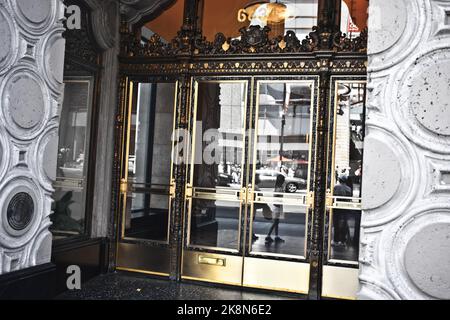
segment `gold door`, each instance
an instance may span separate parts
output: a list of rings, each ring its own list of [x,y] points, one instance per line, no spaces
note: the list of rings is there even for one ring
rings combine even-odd
[[[172,156],[173,144],[172,133],[175,123],[177,82],[162,82],[158,81],[152,82],[127,81],[126,91],[127,103],[123,111],[124,124],[122,145],[121,196],[121,202],[116,261],[117,269],[147,273],[164,276],[168,276],[170,272],[169,238],[170,214],[175,186],[173,176]]]
[[[358,289],[360,229],[361,220],[362,172],[364,147],[365,123],[366,79],[359,77],[340,77],[336,76],[331,78],[331,97],[329,122],[327,192],[325,219],[323,272],[322,285],[322,296],[332,298],[355,299]]]
[[[309,288],[309,227],[312,217],[312,195],[314,154],[313,144],[316,119],[317,77],[288,77],[273,79],[267,78],[204,78],[194,79],[193,106],[191,122],[192,146],[191,159],[186,196],[186,233],[184,244],[182,268],[182,278],[251,287],[308,294]]]
[[[213,78],[205,78],[194,81],[193,103],[194,107],[191,114],[192,151],[190,157],[188,184],[186,188],[186,198],[187,214],[185,223],[186,231],[184,242],[182,269],[182,278],[209,281],[235,285],[241,285],[242,281],[244,232],[242,228],[246,212],[247,168],[245,161],[247,155],[246,144],[248,140],[247,132],[248,124],[248,114],[250,106],[249,92],[251,85],[251,79]]]

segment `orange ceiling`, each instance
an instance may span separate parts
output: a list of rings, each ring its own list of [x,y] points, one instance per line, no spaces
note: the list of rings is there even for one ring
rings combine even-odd
[[[156,18],[150,22],[146,23],[146,27],[159,35],[164,39],[169,42],[176,36],[181,27],[183,23],[184,4],[184,0],[178,0],[160,15]]]
[[[352,19],[353,17],[353,22],[357,25],[360,30],[362,30],[367,27],[368,14],[368,10],[369,0],[344,0],[348,7],[351,13]]]
[[[246,6],[251,0],[228,0],[224,1],[212,0],[205,0],[204,6],[203,33],[208,40],[213,40],[217,33],[221,32],[228,37],[235,37],[239,36],[239,29],[247,25],[246,23],[239,23],[237,19],[238,11]]]
[[[215,35],[219,32],[232,37],[239,36],[239,29],[247,24],[237,22],[237,14],[240,9],[250,2],[250,0],[228,0],[224,1],[212,0],[205,0],[204,4],[203,33],[208,40],[213,40]],[[173,5],[166,10],[159,16],[146,24],[149,29],[158,34],[164,39],[168,41],[172,40],[180,29],[183,21],[184,0],[177,0]],[[367,12],[369,0],[344,0],[347,4],[351,12],[355,24],[362,30],[367,26],[367,20],[368,16]]]

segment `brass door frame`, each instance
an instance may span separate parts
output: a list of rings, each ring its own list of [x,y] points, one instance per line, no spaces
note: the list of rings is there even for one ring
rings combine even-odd
[[[179,80],[174,78],[162,77],[126,77],[121,81],[124,81],[122,108],[121,114],[124,123],[121,142],[120,167],[120,210],[118,210],[119,218],[117,226],[117,232],[115,252],[115,261],[116,269],[166,277],[170,277],[170,254],[169,250],[171,237],[170,230],[172,217],[171,213],[174,199],[176,186],[174,176],[174,172],[173,153],[175,149],[175,140],[172,138],[172,152],[170,168],[170,178],[167,193],[160,192],[151,194],[169,195],[168,206],[166,241],[134,238],[125,236],[125,213],[127,209],[128,195],[134,191],[138,190],[143,191],[152,189],[157,184],[137,183],[130,182],[128,178],[129,158],[132,120],[132,111],[134,106],[137,102],[137,88],[140,83],[161,83],[174,84],[175,89],[174,96],[173,117],[172,124],[174,133],[176,128],[178,109],[178,98]],[[145,186],[150,185],[150,189]]]
[[[256,89],[253,94],[256,97],[254,105],[255,112],[251,114],[254,119],[253,123],[254,135],[252,138],[253,156],[252,174],[251,181],[252,189],[248,191],[251,196],[250,205],[251,205],[249,221],[253,221],[253,207],[255,203],[261,202],[256,200],[252,196],[257,194],[254,189],[255,183],[255,175],[257,159],[258,119],[259,121],[259,95],[260,91],[259,83],[308,83],[312,84],[311,92],[312,96],[310,110],[311,120],[310,118],[309,149],[307,191],[305,196],[303,196],[302,203],[297,205],[302,206],[304,205],[307,210],[306,218],[305,253],[304,259],[306,262],[307,258],[309,235],[309,219],[312,214],[312,200],[314,196],[312,181],[314,177],[313,163],[314,153],[312,149],[313,141],[315,141],[316,137],[314,125],[314,121],[319,116],[317,112],[317,97],[318,93],[317,88],[319,80],[317,76],[299,76],[295,77],[291,76],[282,76],[274,78],[273,76],[267,76],[265,77],[259,76],[254,78],[255,85]],[[298,260],[299,256],[279,255],[275,255],[280,258],[290,258]],[[249,256],[262,256],[258,254],[255,255],[248,251]],[[248,231],[252,234],[252,225]],[[264,256],[271,256],[271,254],[261,254]],[[281,201],[279,199],[272,199],[272,201]]]
[[[245,146],[248,139],[246,132],[248,125],[248,119],[246,113],[242,134],[242,142],[241,175],[241,185],[239,189],[224,188],[228,194],[217,195],[211,192],[221,188],[198,188],[192,185],[194,179],[195,161],[197,142],[197,131],[198,91],[199,83],[240,83],[245,84],[245,113],[251,106],[251,95],[252,77],[245,76],[241,77],[233,76],[206,76],[193,76],[190,81],[192,89],[189,98],[190,104],[188,120],[188,130],[192,138],[189,149],[189,162],[186,166],[186,185],[184,197],[184,207],[183,222],[184,220],[180,275],[181,279],[212,282],[229,285],[240,286],[242,279],[242,271],[243,261],[241,248],[243,243],[242,222],[246,214],[246,189],[243,181],[247,181],[246,150]],[[205,200],[222,200],[228,202],[239,203],[239,224],[237,249],[222,248],[194,245],[190,245],[190,239],[192,204],[194,199]],[[227,272],[223,273],[211,272],[212,268],[226,267]],[[205,272],[209,275],[209,279],[204,277]]]
[[[183,248],[196,250],[196,249],[208,251],[212,253],[225,252],[230,253],[239,254],[240,250],[229,249],[225,248],[218,248],[202,246],[190,246],[190,235],[189,231],[191,227],[190,221],[192,207],[191,203],[193,199],[212,200],[221,200],[240,203],[240,210],[239,221],[241,221],[245,214],[243,214],[243,204],[246,200],[241,196],[245,193],[243,183],[245,180],[244,170],[241,170],[241,188],[237,190],[235,189],[226,189],[231,193],[236,194],[229,198],[222,196],[216,197],[206,191],[214,191],[220,188],[207,189],[209,188],[198,188],[192,185],[194,177],[194,172],[196,149],[197,127],[195,123],[197,118],[198,90],[198,86],[199,82],[214,83],[246,83],[245,91],[247,92],[245,101],[246,111],[251,105],[251,101],[249,105],[248,94],[252,84],[251,78],[242,77],[242,80],[235,79],[236,77],[192,77],[193,88],[191,99],[189,100],[193,102],[190,112],[189,125],[189,131],[191,134],[191,147],[187,149],[189,152],[188,177],[186,186],[185,197],[187,211],[185,222],[185,232]],[[245,157],[245,142],[247,138],[246,133],[248,121],[247,116],[242,134],[243,138],[243,149],[241,161],[242,168],[246,168]],[[241,247],[241,231],[239,227],[238,241],[237,248]]]
[[[243,80],[236,80],[240,83],[247,82],[252,85],[247,90],[245,127],[243,137],[244,149],[242,162],[241,181],[241,190],[230,190],[231,193],[241,193],[230,198],[213,195],[209,197],[204,195],[201,199],[209,199],[231,201],[240,201],[240,220],[238,250],[197,246],[189,246],[191,225],[192,201],[197,190],[192,184],[194,173],[194,162],[196,141],[193,141],[190,150],[191,165],[188,171],[189,183],[186,187],[185,199],[187,210],[184,216],[185,226],[184,230],[185,234],[183,238],[182,279],[204,281],[281,291],[308,294],[309,280],[309,272],[308,249],[310,236],[309,227],[312,217],[313,193],[310,191],[313,187],[312,181],[314,172],[312,165],[314,156],[312,146],[315,139],[315,128],[314,124],[318,116],[318,76],[280,76],[275,79],[272,76],[242,77]],[[301,198],[303,202],[294,204],[306,207],[305,232],[305,256],[298,256],[278,254],[257,254],[249,252],[250,240],[248,235],[252,228],[251,223],[253,215],[253,206],[259,200],[251,198],[257,194],[254,189],[257,151],[257,127],[259,104],[258,98],[259,86],[255,91],[255,85],[262,83],[306,83],[311,85],[311,94],[312,98],[310,110],[311,117],[310,122],[309,156],[308,173],[308,192]],[[285,280],[285,288],[279,287],[273,280],[264,285],[244,282],[246,259],[250,268],[258,267],[263,262],[267,268],[272,268],[278,265],[285,265],[286,270],[303,270],[303,285],[301,289],[286,288],[289,286]],[[192,101],[189,124],[192,137],[197,138],[195,121],[197,120],[198,82],[221,83],[237,82],[226,77],[194,77],[190,83],[194,83],[190,101]],[[233,272],[240,272],[241,284],[237,283],[237,274],[232,282],[226,274],[223,281],[216,273],[201,265],[201,258],[215,262],[213,263],[205,263],[214,267],[225,267],[227,259],[233,259]],[[242,261],[241,270],[236,269],[235,265],[240,263],[235,261],[239,257]],[[246,128],[254,130],[254,135],[247,137]],[[245,146],[245,139],[250,139],[249,143]],[[199,264],[198,268],[192,267],[195,263]],[[237,258],[229,256],[230,253]],[[205,271],[199,271],[201,267]],[[259,201],[265,200],[261,197]],[[286,203],[290,201],[281,200]],[[187,270],[188,275],[183,271]]]
[[[175,77],[180,80],[177,113],[177,128],[189,128],[190,111],[192,108],[191,93],[193,89],[193,77],[221,76],[225,77],[242,76],[253,77],[270,75],[274,77],[278,75],[289,76],[317,76],[320,80],[318,88],[318,112],[328,113],[330,94],[329,80],[331,76],[365,75],[367,67],[367,31],[362,32],[360,37],[353,39],[345,38],[323,15],[319,15],[320,22],[307,39],[297,39],[288,35],[281,39],[272,39],[264,29],[241,29],[242,38],[233,40],[219,37],[213,44],[202,37],[200,28],[195,27],[198,20],[195,5],[196,0],[186,2],[185,24],[173,41],[164,44],[158,37],[151,45],[142,43],[138,31],[133,29],[124,21],[120,30],[122,39],[120,57],[121,87],[121,98],[116,125],[115,151],[120,150],[121,131],[123,123],[120,111],[122,107],[124,96],[124,78],[129,77],[145,78],[150,76],[161,77]],[[184,232],[186,225],[186,209],[184,197],[186,192],[187,167],[175,165],[174,177],[177,183],[171,226],[171,279],[180,279],[182,263],[180,256],[184,245]],[[324,235],[323,219],[325,208],[326,187],[324,183],[326,179],[325,167],[321,168],[327,145],[321,138],[313,148],[321,160],[315,164],[319,169],[314,171],[321,177],[316,177],[318,183],[314,185],[314,197],[307,200],[313,203],[312,223],[310,231],[314,239],[323,239]],[[319,240],[314,240],[311,248],[314,255],[311,265],[311,273],[309,299],[320,299],[322,283],[321,275],[323,250]],[[113,187],[112,193],[113,201],[112,209],[116,217],[113,223],[113,237],[117,236],[118,209],[120,202],[118,172],[120,168],[119,152],[115,152]],[[317,124],[320,128],[321,136],[328,136],[327,132],[326,120]],[[256,34],[260,42],[253,41],[254,37],[248,37],[250,32]],[[115,259],[114,251],[109,255],[113,267]],[[111,243],[113,248],[117,243],[115,239]]]

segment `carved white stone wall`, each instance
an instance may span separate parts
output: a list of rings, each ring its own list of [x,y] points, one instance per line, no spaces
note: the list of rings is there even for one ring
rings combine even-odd
[[[65,40],[61,36],[63,29],[64,8],[60,0],[0,0],[0,7],[0,274],[42,264],[50,261],[52,237],[49,231],[53,188],[52,184],[56,171],[56,155],[59,114],[61,103]]]
[[[363,214],[361,248],[360,299],[450,299],[450,0],[370,0],[369,25],[369,85],[367,123],[367,135],[365,146]]]

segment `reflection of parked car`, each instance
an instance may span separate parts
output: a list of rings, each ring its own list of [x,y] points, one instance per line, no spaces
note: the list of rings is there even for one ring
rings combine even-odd
[[[233,180],[232,176],[228,174],[224,173],[219,173],[218,176],[217,181],[217,185],[220,186],[228,187],[231,183],[232,185]]]
[[[270,170],[264,169],[256,170],[256,172],[259,176],[260,182],[258,185],[259,188],[275,188],[275,184],[277,176],[282,173],[278,171],[269,169]],[[307,185],[306,180],[301,178],[295,177],[290,177],[285,174],[283,174],[286,178],[285,182],[284,187],[285,192],[290,193],[294,193],[299,190],[306,189]]]

